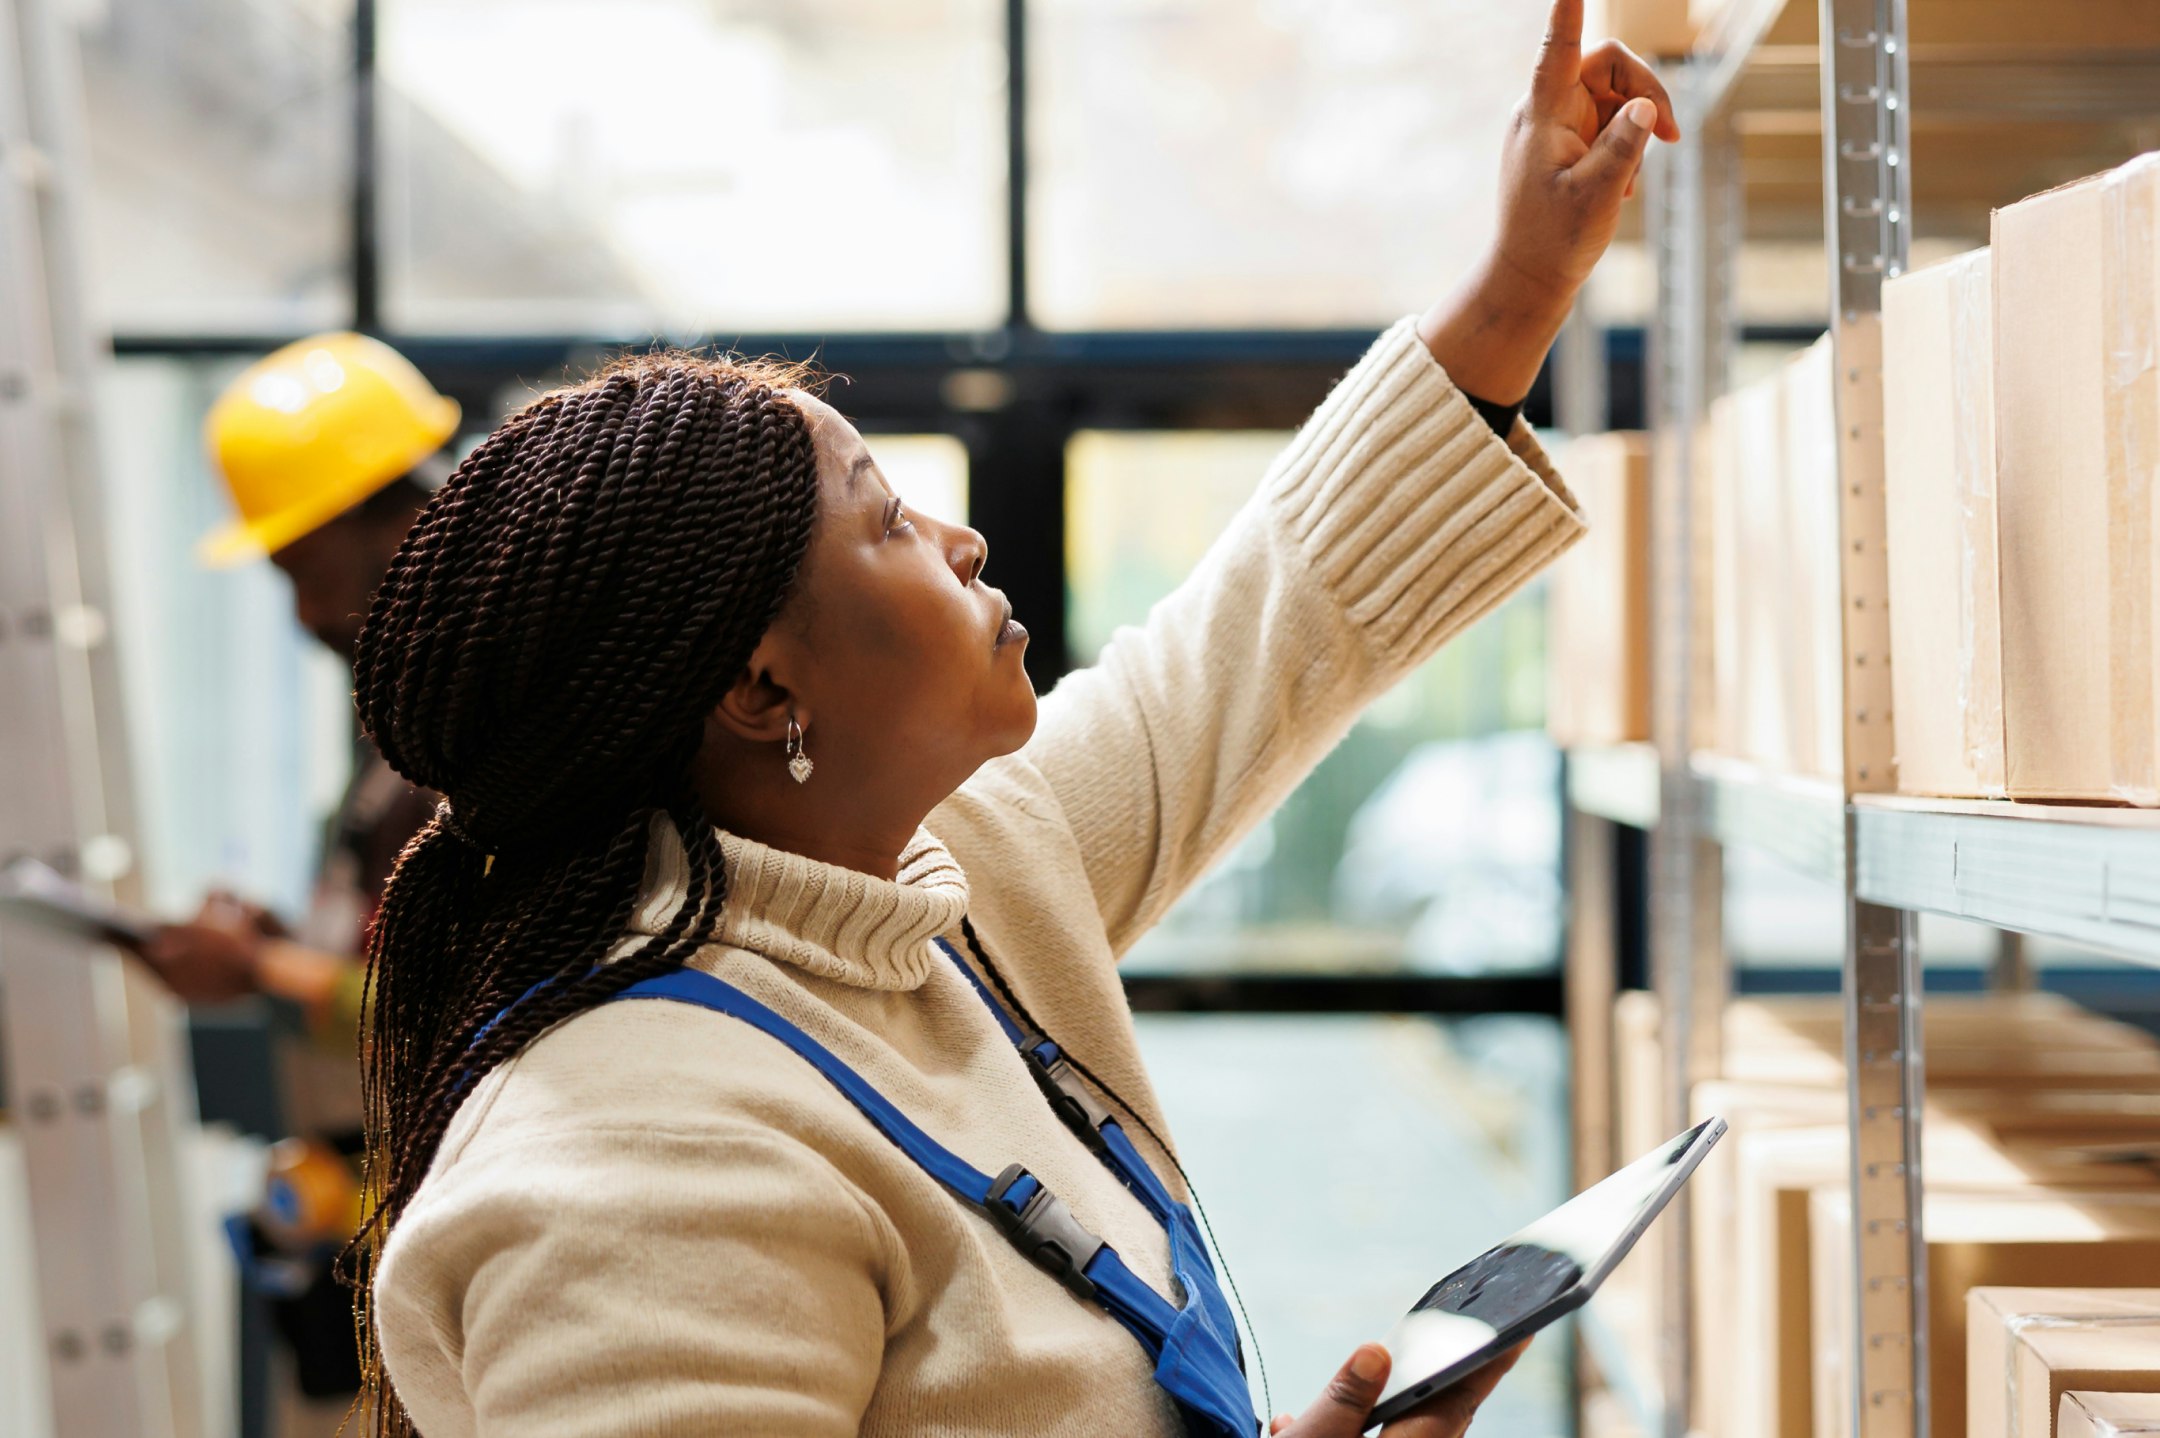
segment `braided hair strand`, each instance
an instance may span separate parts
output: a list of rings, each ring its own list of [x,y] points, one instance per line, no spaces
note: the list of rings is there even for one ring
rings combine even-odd
[[[362,724],[391,766],[447,802],[402,852],[370,934],[361,1052],[370,1218],[346,1254],[364,1360],[363,1419],[378,1438],[407,1438],[414,1429],[381,1369],[368,1282],[371,1260],[414,1196],[465,1091],[550,1028],[644,978],[678,966],[713,932],[726,887],[719,844],[687,777],[706,715],[736,679],[789,595],[808,548],[818,503],[815,451],[806,416],[783,391],[808,378],[799,368],[670,352],[625,357],[586,381],[539,397],[479,444],[415,521],[374,600],[357,646],[354,689]],[[686,896],[657,935],[629,938],[651,844],[661,826],[672,827],[688,860]]]

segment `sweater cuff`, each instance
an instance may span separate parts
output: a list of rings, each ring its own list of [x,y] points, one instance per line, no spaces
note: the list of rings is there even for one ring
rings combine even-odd
[[[1518,419],[1504,440],[1484,422],[1418,339],[1414,318],[1392,325],[1317,410],[1278,462],[1271,488],[1284,523],[1350,618],[1384,649],[1420,648],[1480,617],[1581,536],[1585,528],[1577,503],[1524,421]]]

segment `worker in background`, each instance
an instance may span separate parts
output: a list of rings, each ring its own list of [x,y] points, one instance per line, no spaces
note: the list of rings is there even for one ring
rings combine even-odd
[[[241,374],[212,407],[205,424],[206,445],[237,514],[205,538],[198,553],[219,569],[267,557],[290,578],[298,623],[349,663],[373,593],[420,509],[452,467],[444,450],[456,431],[460,411],[395,350],[363,335],[320,335],[279,349]],[[189,1003],[219,1003],[259,994],[297,1006],[311,1042],[283,1045],[282,1095],[289,1125],[311,1139],[297,1161],[322,1163],[325,1146],[351,1156],[361,1151],[357,1026],[364,981],[364,934],[399,852],[432,815],[437,800],[396,775],[356,731],[352,779],[326,834],[309,912],[291,926],[261,906],[225,892],[212,893],[192,921],[160,928],[144,956],[174,993]],[[319,1261],[306,1270],[311,1281],[274,1305],[277,1326],[294,1351],[299,1390],[310,1398],[337,1398],[337,1413],[359,1384],[348,1295]],[[298,1174],[288,1193],[359,1192],[344,1175]],[[331,1203],[319,1226],[358,1223]],[[332,1250],[354,1230],[348,1225],[323,1247]]]
[[[237,512],[230,522],[205,537],[198,551],[205,564],[221,569],[266,556],[290,578],[298,623],[349,663],[369,601],[412,521],[450,467],[442,451],[456,431],[459,407],[434,391],[409,362],[381,342],[354,334],[329,334],[291,344],[250,367],[227,388],[205,420],[205,439]],[[348,1060],[363,973],[359,958],[365,926],[400,849],[431,815],[435,801],[393,774],[363,738],[357,741],[352,779],[327,835],[310,912],[295,931],[260,907],[224,893],[212,893],[193,922],[163,928],[147,956],[174,993],[190,1002],[220,1002],[259,993],[293,1000]]]

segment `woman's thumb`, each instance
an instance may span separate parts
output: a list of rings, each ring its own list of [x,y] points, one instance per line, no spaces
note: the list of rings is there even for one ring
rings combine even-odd
[[[1638,97],[1629,101],[1616,112],[1585,156],[1575,167],[1577,178],[1593,186],[1623,189],[1634,174],[1642,159],[1656,121],[1656,107],[1650,99]]]
[[[1323,1392],[1288,1431],[1297,1438],[1357,1438],[1369,1424],[1371,1409],[1382,1393],[1390,1368],[1390,1359],[1385,1347],[1369,1342],[1359,1347],[1329,1382]]]

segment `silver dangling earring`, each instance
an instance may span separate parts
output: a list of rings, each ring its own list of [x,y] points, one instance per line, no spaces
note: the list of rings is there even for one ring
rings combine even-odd
[[[785,748],[789,773],[798,784],[807,782],[814,769],[814,763],[802,750],[802,730],[791,712],[789,719]]]

